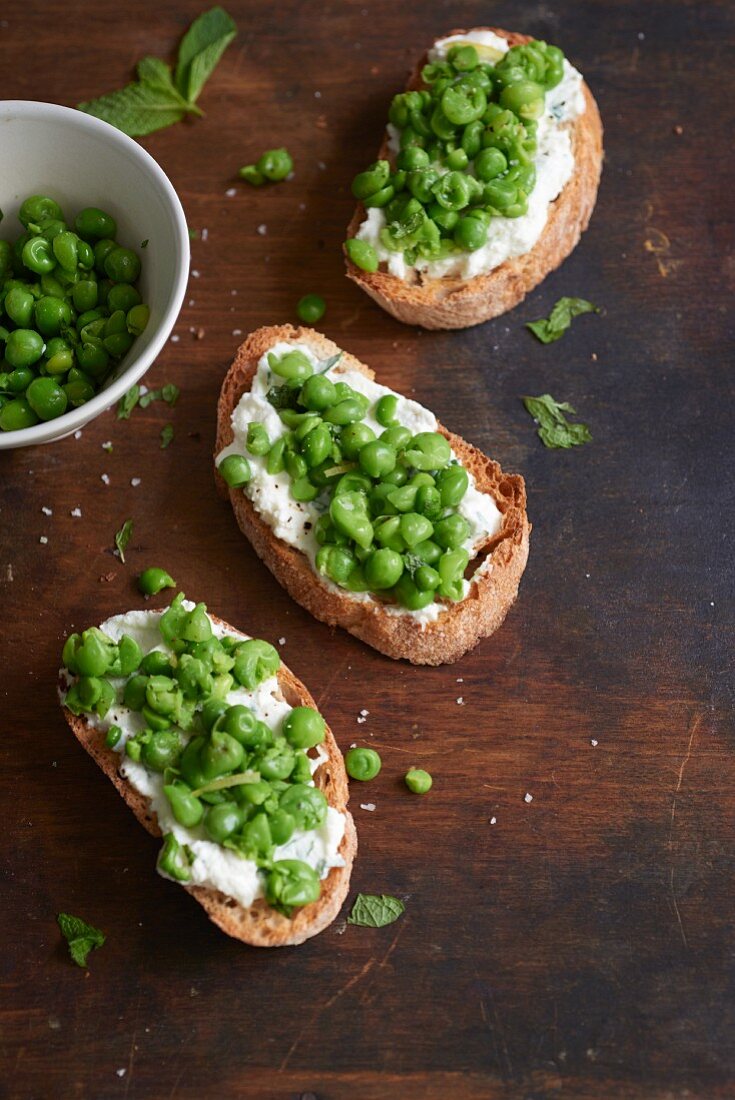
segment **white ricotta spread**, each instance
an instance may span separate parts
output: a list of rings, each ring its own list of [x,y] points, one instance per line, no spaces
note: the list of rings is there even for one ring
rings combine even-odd
[[[255,420],[263,424],[272,443],[288,431],[266,397],[269,388],[282,382],[269,368],[268,355],[280,356],[298,348],[315,366],[319,360],[308,345],[281,341],[274,344],[261,358],[250,390],[242,396],[232,415],[233,442],[216,457],[218,465],[229,454],[245,454],[251,467],[252,477],[243,490],[277,537],[306,554],[314,569],[319,545],[314,534],[314,525],[327,506],[323,497],[307,503],[295,502],[290,491],[291,481],[287,473],[272,475],[267,472],[267,458],[250,454],[246,447],[248,425]],[[469,533],[463,545],[472,559],[478,547],[501,529],[502,517],[492,497],[478,490],[473,475],[469,472],[469,487],[457,510],[468,522]],[[370,400],[371,406],[363,422],[378,435],[384,430],[374,417],[374,405],[381,397],[395,392],[368,379],[358,371],[340,369],[339,362],[325,374],[334,381],[343,381]],[[413,433],[436,431],[437,422],[433,414],[418,403],[396,393],[398,400],[396,420]],[[435,601],[419,611],[382,604],[389,614],[410,615],[424,625],[437,619],[450,605]],[[351,593],[340,587],[339,592],[348,599],[375,602],[370,593]],[[329,580],[319,576],[325,586],[337,590]]]
[[[474,252],[458,252],[438,260],[417,259],[413,265],[407,263],[403,253],[387,250],[380,240],[380,232],[386,225],[385,212],[380,208],[370,208],[356,234],[357,238],[367,241],[376,249],[380,261],[386,263],[390,274],[405,280],[416,271],[431,279],[446,277],[465,279],[490,272],[507,260],[524,254],[532,249],[541,235],[547,220],[550,204],[557,198],[573,174],[574,160],[568,123],[586,111],[581,75],[565,58],[563,80],[546,94],[544,114],[537,121],[536,184],[529,197],[527,214],[517,218],[492,217],[486,243]],[[432,61],[443,60],[452,44],[462,41],[504,53],[510,48],[508,42],[490,31],[472,30],[465,34],[452,36],[438,41],[429,56]],[[389,149],[394,153],[398,151],[399,132],[389,124]]]
[[[120,774],[148,801],[157,818],[162,834],[172,832],[180,844],[189,846],[194,858],[190,868],[192,885],[199,885],[220,891],[247,907],[264,894],[262,876],[255,862],[240,856],[208,839],[202,825],[192,829],[181,826],[175,819],[163,790],[163,777],[124,755],[125,742],[143,729],[145,724],[141,715],[123,706],[120,700],[125,680],[113,680],[118,698],[103,720],[91,715],[85,716],[90,724],[105,731],[112,725],[120,726],[122,736],[115,747],[121,754]],[[298,859],[310,865],[324,879],[332,868],[345,866],[339,851],[345,828],[345,816],[330,805],[325,821],[319,828],[306,832],[297,830],[286,844],[276,848],[273,859]],[[171,652],[162,639],[158,627],[162,611],[132,611],[112,617],[101,624],[101,629],[116,641],[125,633],[136,640],[144,655],[155,649],[167,653]],[[241,704],[250,707],[273,731],[279,731],[282,721],[292,708],[282,697],[276,675],[261,683],[252,693],[239,686],[228,693],[225,701],[230,705]],[[310,753],[312,775],[328,756],[323,747],[319,746]],[[218,637],[230,634],[245,640],[247,636],[235,631],[227,631],[219,624],[212,622],[213,633]],[[184,605],[190,611],[195,605],[186,601]]]

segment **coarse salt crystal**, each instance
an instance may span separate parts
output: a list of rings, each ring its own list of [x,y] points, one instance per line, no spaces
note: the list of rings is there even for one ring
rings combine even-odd
[[[226,190],[225,195],[228,197],[233,197],[237,194],[237,190],[235,187],[231,187]]]
[[[459,706],[465,705],[465,702],[463,696],[459,696],[461,697],[457,697],[456,701]]]
[[[82,514],[81,508],[77,507],[71,510],[70,515],[75,518],[81,518]]]
[[[110,483],[110,478],[108,474],[104,473],[100,475],[102,481],[105,485],[109,485]]]
[[[278,644],[281,645],[285,645],[286,643],[286,638],[281,636],[278,640]]]
[[[497,820],[497,819],[494,815],[490,820],[490,824],[492,825],[496,824]]]
[[[121,1078],[125,1076],[126,1070],[125,1068],[120,1068],[116,1070],[117,1077]]]
[[[598,743],[598,739],[592,739],[591,738],[590,743],[592,747],[597,747]]]
[[[364,708],[360,710],[360,715],[364,717],[365,717],[369,716],[370,711]]]
[[[173,334],[170,339],[172,343],[176,343],[180,341],[180,336],[177,334]]]
[[[208,238],[208,230],[207,228],[203,228],[201,232],[201,240],[205,242]]]
[[[238,328],[232,330],[232,335],[234,336],[238,336],[242,334],[242,330]]]
[[[113,448],[113,444],[111,440],[107,440],[101,444],[102,449],[109,453]]]
[[[530,793],[526,793],[524,797],[524,802],[529,803],[533,801],[533,797]]]
[[[369,812],[375,811],[376,807],[376,803],[367,803],[365,804],[360,804],[360,808]]]
[[[53,510],[50,508],[46,506],[42,506],[41,510],[44,515],[49,516],[53,515]]]
[[[74,432],[74,438],[78,440],[82,437],[82,430],[78,430]]]
[[[44,545],[48,543],[48,538],[45,536],[41,536],[39,539],[39,543],[43,544]]]
[[[314,94],[314,98],[318,98],[317,99],[321,98],[322,93],[319,91],[315,91]]]
[[[133,477],[130,482],[131,486],[136,487],[138,487],[141,483],[141,478],[137,477]]]
[[[192,278],[199,278],[200,274],[199,270],[195,269],[192,269],[191,274]]]
[[[257,231],[259,235],[263,236],[267,234],[267,226],[264,222],[257,227]]]
[[[363,724],[366,722],[366,718],[361,716],[358,716],[356,720],[358,724]]]

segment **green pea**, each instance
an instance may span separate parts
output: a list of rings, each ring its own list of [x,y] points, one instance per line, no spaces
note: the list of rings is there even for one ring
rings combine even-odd
[[[279,738],[276,742],[261,755],[258,761],[258,769],[263,778],[270,781],[288,779],[294,767],[295,761],[294,751],[283,738]]]
[[[94,253],[94,265],[97,272],[103,275],[105,274],[105,261],[107,257],[112,251],[118,247],[115,241],[107,237],[96,242],[93,249]]]
[[[4,301],[5,311],[10,319],[21,328],[27,328],[32,321],[34,300],[33,295],[27,290],[18,286],[11,289],[7,294]]]
[[[22,261],[26,268],[38,274],[49,272],[57,265],[50,242],[41,236],[33,236],[25,243],[22,250]]]
[[[397,457],[395,450],[388,444],[381,440],[375,440],[364,445],[359,452],[358,460],[361,467],[369,476],[377,479],[391,472],[395,468]]]
[[[372,749],[355,747],[350,749],[345,756],[345,765],[349,776],[355,780],[366,781],[374,779],[379,773],[383,764],[378,752]]]
[[[366,548],[370,546],[373,538],[373,527],[367,515],[365,499],[361,493],[347,492],[333,496],[329,511],[331,519],[337,529],[352,539],[361,547]]]
[[[439,173],[432,167],[417,169],[410,172],[407,179],[407,186],[412,195],[423,204],[429,203],[433,196],[432,189],[434,185],[439,179]]]
[[[88,340],[75,348],[75,355],[80,367],[97,379],[103,377],[109,367],[109,356],[101,342]]]
[[[433,486],[421,486],[416,489],[415,504],[415,511],[426,517],[433,522],[440,516],[442,509],[442,499],[438,490]]]
[[[142,748],[142,762],[151,770],[162,773],[167,767],[175,767],[181,754],[183,746],[180,734],[174,729],[168,729],[153,733],[150,739]]]
[[[12,272],[12,247],[8,241],[0,240],[0,280],[8,279]]]
[[[4,404],[0,410],[0,429],[4,431],[17,430],[33,426],[38,422],[38,418],[25,398],[16,398]]]
[[[415,486],[409,485],[405,485],[397,487],[386,494],[386,498],[398,512],[410,512],[414,510],[418,490]]]
[[[35,376],[33,370],[29,367],[18,367],[5,376],[5,388],[11,393],[20,395],[25,393],[28,386]]]
[[[437,521],[434,527],[434,540],[442,547],[446,549],[456,549],[466,540],[470,532],[470,526],[466,519],[458,514],[453,514]]]
[[[350,261],[358,268],[369,273],[373,273],[378,270],[379,262],[378,255],[373,245],[366,241],[355,238],[351,238],[346,241],[344,245],[345,250]]]
[[[356,559],[350,550],[344,547],[332,546],[323,546],[317,554],[316,561],[317,569],[322,575],[326,574],[334,583],[344,585],[356,564]]]
[[[126,317],[124,311],[120,310],[115,310],[105,321],[103,332],[105,337],[116,335],[126,332]],[[84,324],[81,318],[79,318],[80,324]]]
[[[362,419],[365,413],[365,409],[363,403],[356,397],[348,397],[340,401],[326,410],[324,414],[324,419],[329,423],[339,426],[345,426],[356,423]]]
[[[440,177],[432,188],[432,193],[440,206],[451,211],[459,211],[468,205],[470,200],[470,186],[465,175],[458,171],[451,171]]]
[[[80,314],[93,309],[97,306],[98,298],[98,286],[95,280],[81,280],[73,287],[72,294],[72,300],[75,308]]]
[[[220,475],[228,486],[232,488],[241,488],[250,481],[252,474],[250,466],[246,458],[242,455],[234,454],[230,454],[224,460],[220,462],[217,468]]]
[[[285,467],[290,476],[294,481],[305,477],[308,469],[306,460],[302,455],[292,451],[286,451],[285,458]]]
[[[420,471],[428,471],[446,466],[451,458],[451,449],[447,440],[437,432],[424,432],[416,435],[412,438],[411,443],[404,453],[404,458],[407,464]]]
[[[507,169],[508,165],[507,159],[501,150],[494,147],[488,147],[479,152],[474,161],[474,167],[477,178],[485,182],[493,180],[504,173]]]
[[[345,427],[340,435],[340,444],[345,458],[352,460],[357,458],[360,451],[363,446],[375,439],[375,434],[369,426],[360,422],[353,422]]]
[[[10,366],[16,368],[30,367],[40,359],[43,353],[44,343],[42,336],[32,329],[18,328],[9,333],[5,347],[5,359]]]
[[[393,394],[384,394],[376,403],[374,412],[375,418],[380,425],[385,428],[393,427],[398,425],[397,413],[399,401],[397,395]]]
[[[238,176],[253,186],[262,186],[265,182],[265,178],[253,163],[252,165],[242,166],[238,171]]]
[[[71,307],[66,300],[50,296],[44,296],[35,302],[34,313],[36,326],[40,333],[48,337],[58,335],[62,328],[71,322]]]
[[[380,436],[381,440],[394,448],[397,452],[403,450],[410,443],[412,436],[410,430],[400,425],[396,425],[385,429]]]
[[[488,228],[484,223],[468,216],[460,218],[455,227],[453,237],[455,244],[466,251],[475,251],[483,247],[487,240]]]
[[[172,832],[165,836],[163,846],[159,854],[157,866],[159,871],[165,876],[180,882],[187,882],[191,880],[190,859],[184,846],[180,845]]]
[[[109,291],[107,298],[107,305],[110,311],[114,312],[119,310],[126,314],[134,307],[141,303],[141,297],[136,288],[127,283],[120,283],[112,286]]]
[[[325,722],[321,715],[311,707],[299,706],[291,710],[286,716],[283,722],[282,729],[283,735],[292,747],[298,749],[308,749],[323,742],[325,735]]]
[[[458,44],[451,47],[447,55],[447,59],[454,67],[457,71],[464,72],[475,69],[479,63],[479,57],[476,48],[470,44]]]
[[[399,553],[389,548],[385,547],[375,551],[366,561],[364,567],[365,577],[372,590],[381,590],[391,588],[397,583],[403,571],[403,559]]]
[[[79,268],[85,271],[90,271],[94,266],[94,251],[90,244],[82,240],[77,240],[76,248],[77,250],[77,260]]]
[[[284,180],[293,171],[293,162],[292,158],[286,149],[282,147],[266,151],[261,155],[256,164],[256,169],[262,176],[271,181],[276,182]]]
[[[128,333],[134,336],[140,336],[145,329],[148,323],[150,316],[150,310],[148,306],[143,304],[139,304],[132,307],[127,313],[126,322]]]
[[[487,105],[487,99],[482,89],[469,87],[450,86],[443,93],[441,99],[441,107],[448,120],[456,125],[464,126],[482,117]]]
[[[45,422],[61,415],[66,411],[68,399],[62,388],[51,377],[40,377],[31,382],[26,392],[27,402],[39,418]]]
[[[463,148],[459,147],[448,152],[445,158],[445,163],[450,170],[459,171],[463,171],[467,168],[469,161],[468,155]]]
[[[301,907],[317,901],[322,891],[317,873],[307,864],[297,860],[281,860],[274,863],[266,878],[266,900],[272,905],[289,910],[294,907]]]
[[[104,260],[104,270],[106,275],[116,283],[131,283],[136,281],[140,275],[141,265],[137,254],[131,249],[124,248],[117,246],[108,251]]]
[[[431,537],[434,530],[432,523],[424,516],[414,512],[409,512],[403,514],[400,518],[400,534],[407,546],[410,548]]]
[[[468,124],[463,130],[461,141],[461,147],[470,161],[476,157],[482,146],[482,137],[484,130],[484,126],[482,122],[478,120]]]
[[[306,380],[299,394],[299,403],[307,409],[322,412],[336,402],[336,390],[333,382],[323,374],[314,374]]]
[[[282,437],[275,441],[269,450],[266,465],[267,472],[271,475],[275,475],[283,471],[285,467],[284,458],[286,443],[286,437]]]
[[[319,493],[319,489],[310,481],[308,477],[304,476],[296,479],[292,481],[290,488],[292,498],[298,502],[306,503],[315,500]]]
[[[422,565],[414,572],[413,579],[416,587],[422,592],[435,590],[441,583],[441,577],[437,570],[428,565]]]
[[[421,591],[414,582],[408,573],[404,572],[393,590],[398,602],[409,610],[416,611],[423,609],[434,602],[434,594],[432,590]]]
[[[244,826],[241,833],[244,851],[252,857],[263,858],[271,851],[273,844],[273,839],[269,819],[267,815],[261,812],[254,815]]]
[[[115,359],[121,359],[130,349],[133,342],[133,336],[128,333],[116,333],[104,338],[103,342],[105,350]]]
[[[77,266],[77,243],[78,239],[76,234],[70,231],[63,231],[54,236],[52,242],[52,249],[53,257],[63,270],[70,273],[76,272]]]
[[[165,652],[158,650],[152,650],[141,659],[140,666],[140,672],[146,676],[163,676],[172,677],[174,670],[171,660]]]
[[[287,380],[304,381],[314,373],[313,365],[307,356],[297,349],[283,355],[279,358],[272,354],[268,355],[268,364],[273,373]]]
[[[401,170],[409,171],[429,166],[430,161],[428,155],[424,149],[416,146],[411,146],[402,150],[397,157],[397,165]]]
[[[405,776],[405,781],[406,785],[411,792],[417,794],[425,794],[431,789],[433,782],[431,775],[426,771],[422,769],[410,769]]]
[[[467,492],[469,485],[469,475],[463,466],[457,464],[446,467],[437,474],[436,484],[439,491],[443,508],[453,508],[457,507]]]
[[[115,749],[119,743],[122,737],[122,729],[117,725],[111,725],[108,730],[105,739],[105,746],[111,749]]]
[[[502,89],[499,100],[501,107],[512,111],[524,120],[537,119],[543,114],[545,101],[544,88],[533,80],[519,80]]]
[[[293,816],[285,810],[280,808],[269,816],[268,820],[271,836],[273,843],[280,846],[288,842],[294,833],[296,826],[296,822]]]
[[[246,446],[249,453],[259,456],[267,454],[270,449],[271,445],[267,432],[263,424],[259,422],[251,422],[248,426]]]
[[[306,324],[313,324],[319,321],[324,315],[326,311],[326,303],[322,297],[312,293],[302,297],[297,304],[296,311],[300,320]]]
[[[255,782],[246,784],[242,784],[237,787],[233,788],[233,797],[242,804],[256,806],[263,805],[268,799],[272,797],[272,789],[269,783],[263,780],[260,780]]]
[[[180,699],[180,693],[177,685],[174,680],[166,676],[151,676],[148,680],[145,693],[146,705],[156,714],[168,717],[174,714]]]
[[[243,824],[243,812],[235,801],[227,801],[218,805],[212,806],[208,809],[204,818],[204,827],[209,837],[217,843],[221,844],[233,834]]]
[[[89,382],[82,380],[78,380],[71,382],[66,382],[61,386],[67,398],[68,404],[73,408],[79,407],[90,400],[94,395],[94,388]]]
[[[154,596],[164,589],[170,587],[176,587],[176,583],[170,575],[164,570],[158,567],[149,567],[140,574],[138,578],[138,587],[142,594],[146,596]]]
[[[363,172],[354,177],[352,184],[352,193],[356,199],[363,200],[385,188],[390,175],[390,163],[386,160],[381,160],[376,162]]]
[[[375,528],[375,541],[382,546],[387,546],[399,552],[405,548],[405,544],[400,535],[400,517],[397,515],[393,515],[376,522]]]
[[[238,645],[235,651],[235,662],[233,670],[236,680],[249,691],[253,691],[258,685],[276,674],[280,666],[280,658],[276,649],[268,643],[259,639],[250,639]]]
[[[469,554],[464,548],[460,547],[455,549],[446,551],[443,553],[437,564],[437,569],[442,583],[450,584],[455,581],[462,580],[469,561]]]
[[[290,786],[281,797],[279,807],[291,815],[294,819],[298,828],[307,831],[317,828],[326,820],[328,805],[327,800],[323,792],[316,787],[304,784],[297,783]]]
[[[323,463],[331,453],[332,443],[332,438],[328,428],[324,424],[320,424],[308,433],[302,444],[302,453],[307,464],[310,469]]]
[[[32,223],[38,224],[49,219],[63,220],[63,214],[59,205],[51,198],[41,195],[33,195],[23,201],[18,216],[20,221],[26,228]]]
[[[177,822],[186,828],[195,828],[202,820],[204,813],[204,807],[202,803],[185,785],[178,783],[164,785],[163,791],[171,806],[172,812]]]
[[[78,213],[75,220],[75,229],[80,236],[88,240],[99,240],[105,238],[114,239],[117,235],[117,225],[115,219],[110,215],[98,208],[88,207]]]
[[[408,472],[404,466],[397,465],[395,469],[384,476],[380,484],[398,487],[405,485],[408,480]]]
[[[200,754],[200,760],[202,772],[208,781],[212,780],[238,769],[243,763],[245,756],[243,747],[235,738],[223,731],[213,730],[208,741],[203,745]]]
[[[142,654],[140,647],[133,637],[124,633],[117,644],[118,656],[114,668],[109,669],[112,673],[127,677],[137,670],[141,662]]]

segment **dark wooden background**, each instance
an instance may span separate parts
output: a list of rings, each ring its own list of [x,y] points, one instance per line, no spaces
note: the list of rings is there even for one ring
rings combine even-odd
[[[196,272],[176,333],[146,381],[175,381],[183,392],[172,416],[159,403],[121,423],[108,412],[74,440],[0,456],[0,576],[2,583],[2,918],[1,1095],[14,1098],[389,1098],[735,1097],[734,828],[732,707],[733,483],[733,8],[724,2],[421,3],[229,0],[241,32],[201,98],[207,118],[160,133],[143,142],[172,178],[192,227],[209,233],[192,244]],[[221,935],[192,900],[154,874],[156,848],[69,734],[56,705],[55,678],[64,633],[140,603],[133,576],[150,563],[166,565],[187,592],[230,621],[270,640],[286,637],[283,656],[310,686],[345,749],[354,741],[379,747],[385,765],[378,781],[352,791],[361,844],[352,889],[405,897],[406,917],[382,931],[345,927],[344,918],[300,949],[258,952]],[[421,399],[448,425],[526,477],[534,536],[519,601],[501,631],[454,667],[431,670],[397,664],[313,620],[285,595],[251,551],[213,488],[211,457],[217,392],[242,330],[293,319],[296,300],[310,290],[327,297],[326,333],[373,365],[381,380]],[[579,249],[524,305],[496,321],[458,334],[421,334],[387,317],[344,278],[339,248],[352,207],[348,182],[378,146],[387,103],[425,42],[451,27],[485,23],[526,31],[560,44],[587,75],[606,124],[606,163],[597,211]],[[74,103],[121,85],[145,52],[168,56],[202,1],[10,1],[0,11],[2,95]],[[592,429],[594,443],[570,453],[544,450],[518,398],[547,391],[573,404]],[[585,296],[605,307],[604,317],[581,318],[560,344],[542,348],[523,327],[564,294]],[[87,974],[70,963],[53,919],[60,909],[80,914],[108,933]],[[295,154],[296,179],[260,192],[234,182],[237,167],[281,142]],[[435,789],[421,801],[407,794],[399,778],[413,762],[431,768]],[[111,556],[113,534],[127,516],[136,524],[125,567]],[[169,451],[159,451],[159,431],[170,418],[177,433]]]

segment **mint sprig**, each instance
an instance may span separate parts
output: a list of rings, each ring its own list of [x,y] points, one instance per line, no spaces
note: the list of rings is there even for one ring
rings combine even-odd
[[[401,900],[389,895],[372,895],[359,893],[356,898],[351,912],[347,919],[349,924],[367,927],[382,927],[392,923],[400,917],[406,908]]]
[[[102,946],[106,938],[103,932],[78,917],[64,913],[59,913],[56,918],[61,931],[68,944],[71,957],[78,966],[85,968],[87,964],[87,958],[91,950]]]
[[[105,121],[132,137],[144,136],[180,121],[188,114],[202,115],[195,102],[226,48],[235,36],[237,28],[230,16],[220,7],[215,7],[198,17],[186,33],[180,45],[175,75],[164,61],[150,56],[143,58],[137,65],[138,80],[118,90],[93,100],[77,104],[79,109]]]
[[[527,323],[526,327],[535,335],[540,342],[547,344],[554,342],[561,338],[570,326],[573,318],[586,313],[594,312],[599,313],[601,309],[585,299],[570,297],[563,297],[556,302],[548,318],[543,318],[536,321]]]
[[[573,423],[566,419],[565,413],[576,415],[575,409],[568,402],[557,402],[549,393],[535,397],[527,396],[522,398],[525,407],[538,424],[538,435],[546,447],[552,449],[569,448],[592,441],[592,436],[588,426],[583,423]]]

